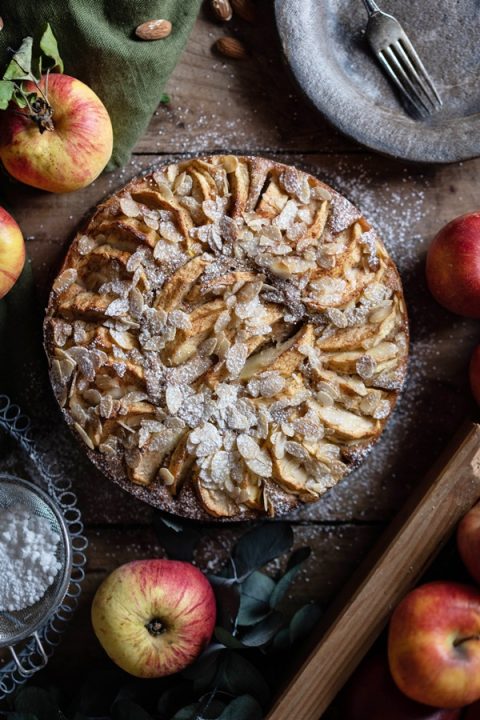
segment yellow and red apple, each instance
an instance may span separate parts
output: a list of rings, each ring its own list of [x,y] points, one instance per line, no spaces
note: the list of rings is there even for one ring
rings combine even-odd
[[[114,570],[102,583],[96,593],[92,606],[92,623],[98,639],[110,658],[125,671],[137,677],[152,678],[173,674],[183,669],[194,661],[210,641],[214,628],[216,616],[216,606],[214,593],[206,577],[195,567],[189,563],[159,559],[132,561]]]
[[[408,594],[394,611],[389,628],[388,648],[390,671],[397,686],[405,695],[418,702],[437,707],[458,708],[480,699],[480,591],[462,584],[450,582],[432,582],[419,587]]]
[[[341,702],[341,720],[458,720],[461,712],[457,709],[439,709],[418,703],[408,698],[397,688],[390,674],[386,652],[376,651],[363,661],[344,690]]]
[[[463,518],[458,527],[457,534],[457,544],[459,552],[464,564],[474,580],[480,584],[480,503],[477,503]]]
[[[480,210],[455,218],[440,230],[431,243],[427,254],[426,273],[428,286],[435,299],[443,306],[452,312],[467,317],[480,318]]]
[[[9,213],[0,207],[0,298],[4,297],[14,285],[22,270],[25,262],[25,245],[22,233],[17,223]]]
[[[69,192],[87,186],[101,173],[111,156],[113,141],[112,125],[107,110],[96,94],[86,85],[77,79],[61,74],[49,74],[47,87],[47,76],[42,76],[38,87],[47,95],[48,104],[53,112],[52,116],[45,121],[36,122],[24,111],[19,112],[17,107],[0,112],[0,159],[10,175],[27,185],[53,192]],[[24,85],[25,92],[40,95],[39,88],[27,81]]]

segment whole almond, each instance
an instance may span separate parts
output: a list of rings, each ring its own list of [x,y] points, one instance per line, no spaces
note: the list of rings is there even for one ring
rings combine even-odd
[[[217,19],[223,22],[227,22],[231,19],[233,14],[231,5],[229,0],[211,0],[211,7],[214,14]]]
[[[252,1],[253,0],[231,0],[232,7],[234,11],[239,17],[248,22],[253,24],[256,19],[256,10]]]
[[[214,46],[219,53],[226,57],[233,59],[245,59],[248,55],[246,48],[240,41],[233,37],[221,37],[215,42]]]
[[[155,20],[150,20],[143,23],[138,26],[135,31],[136,36],[143,40],[157,40],[167,38],[171,33],[172,29],[172,25],[170,21],[165,19],[159,19]]]

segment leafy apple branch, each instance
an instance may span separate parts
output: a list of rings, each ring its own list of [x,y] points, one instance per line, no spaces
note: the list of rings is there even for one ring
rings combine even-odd
[[[0,111],[9,108],[23,117],[28,117],[37,124],[40,132],[53,129],[53,123],[52,119],[53,111],[48,99],[48,81],[49,73],[56,70],[63,73],[63,62],[60,56],[56,39],[48,22],[46,28],[40,40],[40,53],[36,65],[38,69],[37,76],[33,70],[33,38],[29,36],[24,39],[20,47],[13,55],[0,81]],[[42,73],[45,77],[44,88],[41,87]],[[36,88],[33,92],[26,83],[31,83]]]

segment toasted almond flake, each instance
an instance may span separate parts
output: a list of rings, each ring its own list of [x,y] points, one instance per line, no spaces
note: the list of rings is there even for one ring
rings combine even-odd
[[[176,416],[181,407],[183,402],[183,394],[180,388],[176,386],[172,385],[167,385],[165,394],[167,409],[168,407],[169,412]]]
[[[124,195],[120,200],[119,204],[122,211],[127,217],[138,217],[141,213],[141,207],[136,201],[132,199],[130,195]]]
[[[168,487],[174,484],[175,482],[175,477],[168,468],[160,468],[158,472],[159,476],[163,481],[164,485]]]
[[[77,279],[77,270],[74,268],[70,268],[63,271],[55,280],[53,284],[52,288],[54,292],[61,293],[68,289]]]
[[[95,447],[91,439],[84,429],[78,422],[74,422],[73,426],[80,437],[83,441],[89,448],[90,449],[94,451]]]

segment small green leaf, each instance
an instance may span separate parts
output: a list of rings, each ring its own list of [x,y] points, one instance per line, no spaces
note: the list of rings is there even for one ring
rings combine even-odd
[[[270,690],[264,678],[258,669],[249,661],[237,652],[229,650],[225,653],[217,677],[217,687],[236,696],[246,694],[253,696],[262,706],[268,702],[270,695]]]
[[[285,574],[278,581],[270,599],[270,604],[272,608],[275,608],[283,598],[291,583],[301,568],[301,564],[309,557],[311,551],[309,547],[302,547],[295,551],[289,560]]]
[[[304,606],[297,611],[291,620],[289,628],[291,642],[293,643],[307,636],[318,622],[322,614],[320,607],[315,604],[311,603]]]
[[[258,571],[254,571],[241,585],[240,607],[237,618],[237,623],[242,626],[255,624],[264,618],[270,611],[270,598],[275,588],[275,581],[267,575]]]
[[[200,707],[200,703],[196,702],[198,703],[191,704],[181,709],[173,716],[172,720],[195,720],[197,717],[197,711]]]
[[[248,695],[242,695],[242,696],[235,698],[227,707],[219,717],[218,720],[262,720],[263,716],[262,708],[254,698]]]
[[[215,635],[216,639],[226,647],[233,649],[245,649],[245,645],[237,638],[232,635],[229,631],[222,627],[215,627]]]
[[[293,532],[291,527],[285,523],[270,522],[256,527],[241,537],[235,546],[232,554],[239,578],[244,576],[262,567],[272,560],[290,550],[293,542]]]
[[[165,93],[161,96],[160,100],[160,104],[167,105],[171,103],[171,99],[169,95]]]
[[[275,636],[271,647],[275,650],[282,650],[286,649],[291,646],[290,633],[290,628],[283,628]]]
[[[32,59],[33,37],[25,37],[18,51],[13,56],[3,76],[3,80],[35,80],[31,69]]]
[[[46,28],[40,40],[40,47],[44,55],[48,58],[52,60],[54,64],[50,68],[50,70],[58,70],[61,74],[64,69],[64,65],[59,53],[57,41],[48,22]]]
[[[278,612],[274,611],[260,622],[254,625],[249,627],[247,631],[241,636],[241,642],[248,647],[260,647],[269,643],[281,627],[285,622],[284,616]]]
[[[153,720],[152,716],[148,713],[136,703],[131,700],[127,699],[125,700],[119,700],[114,703],[111,710],[111,716],[112,720]]]
[[[15,86],[13,82],[8,80],[0,80],[0,110],[6,110],[11,100],[15,90]]]

